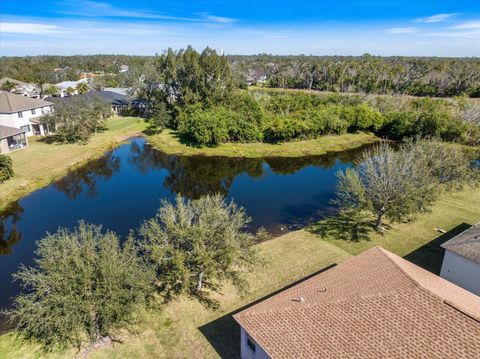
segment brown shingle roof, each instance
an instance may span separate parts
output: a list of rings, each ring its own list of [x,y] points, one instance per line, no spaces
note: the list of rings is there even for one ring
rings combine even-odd
[[[4,91],[0,91],[0,113],[14,113],[20,111],[36,108],[39,108],[52,105],[52,103],[43,100],[31,98],[24,96],[11,93]]]
[[[476,224],[443,244],[442,247],[450,251],[454,252],[475,262],[480,263],[480,224]]]
[[[28,131],[17,128],[1,125],[0,126],[0,139],[1,139],[13,136],[17,134],[20,134],[26,132]]]
[[[480,358],[480,298],[429,272],[379,247],[374,247],[368,251],[298,284],[235,315],[235,319],[272,358],[368,358]],[[294,301],[302,297],[304,302]]]

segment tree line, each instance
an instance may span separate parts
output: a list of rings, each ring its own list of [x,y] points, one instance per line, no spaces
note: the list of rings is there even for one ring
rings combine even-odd
[[[476,58],[406,57],[396,56],[388,57],[374,56],[367,54],[360,56],[279,56],[260,54],[251,56],[239,55],[223,56],[231,66],[235,81],[239,86],[265,79],[264,85],[276,88],[293,88],[323,91],[386,94],[399,94],[419,96],[449,97],[463,95],[480,98],[480,60]],[[78,55],[76,56],[48,56],[4,57],[0,58],[0,77],[9,77],[23,81],[37,83],[55,83],[67,80],[78,80],[81,72],[103,72],[104,76],[98,76],[94,81],[98,87],[136,86],[140,78],[149,78],[155,70],[157,59],[164,55],[146,56],[112,55]],[[129,72],[119,73],[120,65],[129,65]]]
[[[373,56],[368,54],[359,57],[347,56],[275,56],[263,54],[250,56],[232,56],[231,61],[236,71],[243,75],[244,79],[252,83],[263,76],[267,79],[266,85],[275,88],[294,88],[312,90],[351,93],[400,94],[404,95],[446,97],[465,95],[472,97],[480,97],[480,59],[476,58],[403,57],[396,56],[390,57]]]

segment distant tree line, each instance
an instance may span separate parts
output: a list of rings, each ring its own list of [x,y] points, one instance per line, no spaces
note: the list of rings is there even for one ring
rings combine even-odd
[[[323,91],[386,94],[399,94],[419,96],[449,97],[463,95],[480,98],[480,59],[476,58],[406,57],[395,56],[385,57],[368,55],[358,56],[277,56],[260,54],[248,56],[227,56],[223,57],[231,66],[234,81],[240,86],[247,83],[254,83],[263,77],[267,80],[264,85],[276,88],[293,88]],[[95,77],[94,82],[95,87],[136,86],[141,80],[153,77],[158,69],[157,59],[166,55],[146,56],[112,55],[78,55],[76,56],[48,56],[4,57],[0,58],[0,77],[9,77],[23,81],[37,83],[55,83],[67,80],[78,80],[80,72],[104,72],[103,76]],[[188,47],[185,58],[186,64],[195,62],[196,54]],[[193,76],[199,67],[190,68],[183,69],[192,73],[190,80],[196,81]],[[129,66],[129,72],[119,73],[121,64]],[[171,60],[172,50],[167,50],[167,58]],[[177,74],[166,73],[167,78]],[[168,70],[170,64],[163,69]]]
[[[366,55],[357,57],[337,56],[274,56],[265,54],[250,56],[232,56],[231,61],[236,72],[243,75],[244,79],[253,82],[263,74],[267,79],[266,86],[278,88],[289,88],[350,93],[400,94],[405,95],[447,97],[462,95],[473,97],[480,97],[480,59],[476,58],[403,57],[385,57]]]

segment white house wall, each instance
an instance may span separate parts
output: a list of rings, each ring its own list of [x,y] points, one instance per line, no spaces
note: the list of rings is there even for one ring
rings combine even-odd
[[[270,359],[270,356],[262,349],[258,343],[256,343],[256,348],[255,353],[248,347],[247,342],[247,333],[241,326],[241,341],[240,345],[241,351],[241,359]]]
[[[33,114],[31,109],[22,111],[22,117],[19,117],[18,112],[13,113],[9,114],[0,113],[0,124],[6,126],[17,128],[21,128],[23,126],[30,125],[30,130],[26,133],[27,137],[33,135],[32,128],[30,120],[39,118],[44,114],[45,114],[51,111],[51,106],[43,106],[43,114],[42,113],[42,107],[36,108],[35,110],[35,114]]]
[[[480,295],[480,263],[478,263],[462,256],[448,250],[446,250],[442,265],[440,276],[445,279],[477,295]]]

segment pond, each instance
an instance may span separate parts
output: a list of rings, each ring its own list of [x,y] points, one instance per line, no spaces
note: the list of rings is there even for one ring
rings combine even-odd
[[[80,219],[103,226],[125,237],[131,229],[136,230],[142,221],[155,215],[161,199],[172,200],[176,194],[195,199],[207,193],[221,193],[235,201],[246,209],[248,215],[252,217],[251,230],[263,227],[276,234],[299,228],[317,220],[334,214],[337,210],[329,203],[334,196],[336,172],[351,165],[353,160],[358,157],[364,148],[321,156],[288,159],[284,158],[250,159],[216,157],[186,157],[167,155],[149,147],[142,138],[136,138],[78,169],[71,172],[62,179],[19,200],[0,215],[0,307],[8,307],[19,290],[18,283],[12,283],[12,273],[16,272],[20,264],[33,265],[35,242],[42,238],[46,232],[54,232],[60,227],[73,228]]]

